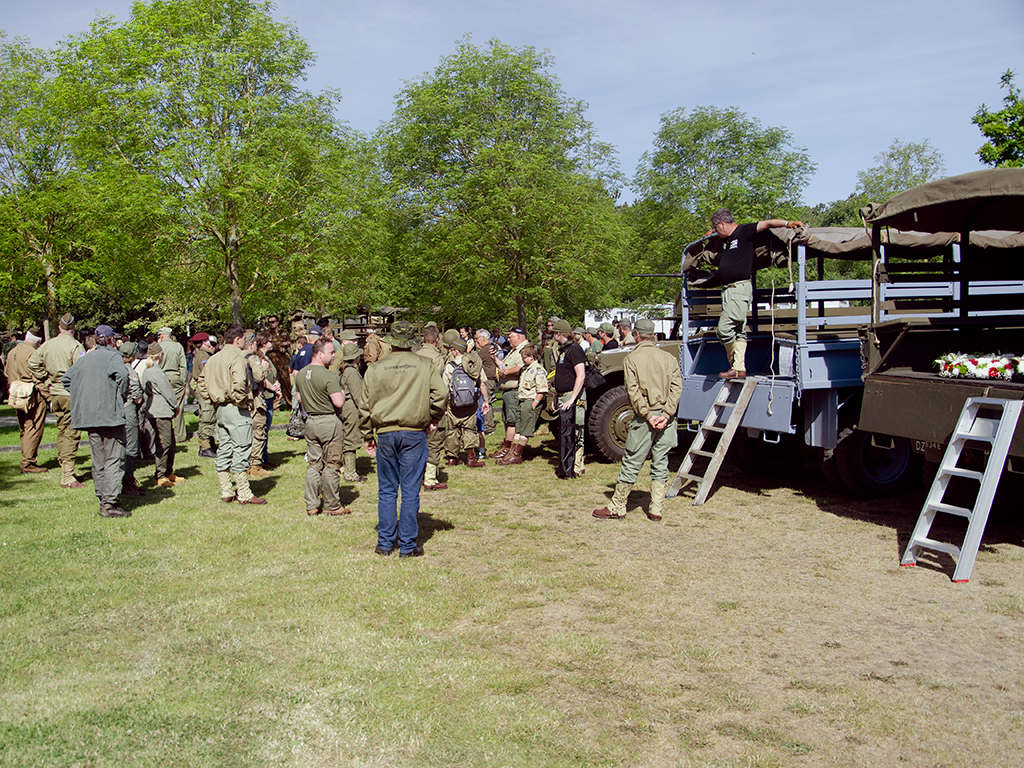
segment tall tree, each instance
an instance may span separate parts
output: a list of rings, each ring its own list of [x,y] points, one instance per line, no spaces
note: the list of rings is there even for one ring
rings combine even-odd
[[[652,150],[642,156],[633,184],[638,196],[630,215],[637,232],[638,246],[644,268],[653,272],[678,272],[681,252],[686,243],[708,231],[710,215],[720,207],[729,208],[739,221],[776,217],[785,218],[799,206],[801,193],[816,168],[805,149],[793,145],[793,136],[784,127],[767,127],[735,108],[697,107],[688,114],[683,107],[662,115]],[[640,284],[633,288],[644,294],[649,289]]]
[[[407,274],[407,302],[425,307],[437,305],[447,317],[478,323],[513,317],[523,326],[550,309],[577,317],[588,306],[602,306],[609,301],[609,273],[622,258],[626,232],[614,209],[614,184],[617,174],[611,147],[598,141],[584,115],[585,105],[566,96],[556,78],[547,71],[554,65],[551,57],[530,47],[514,48],[493,40],[483,49],[466,39],[429,74],[405,87],[399,95],[394,118],[385,129],[386,166],[402,209],[399,232]]]
[[[266,277],[315,240],[316,224],[304,216],[309,199],[323,189],[325,158],[340,138],[333,114],[336,95],[313,96],[297,87],[314,56],[292,23],[274,21],[270,2],[251,0],[157,0],[134,3],[130,19],[120,27],[102,18],[64,55],[62,75],[80,96],[83,129],[76,148],[115,207],[145,206],[159,213],[150,237],[135,241],[131,248],[144,250],[174,276],[159,287],[171,295],[166,307],[188,308],[218,295],[229,300],[232,320],[241,323],[245,296],[273,290]],[[174,292],[173,286],[184,286],[188,293]],[[107,245],[119,248],[115,237]]]
[[[876,165],[864,171],[858,172],[858,183],[857,192],[867,197],[869,201],[882,202],[898,193],[927,182],[944,177],[946,169],[942,153],[931,145],[927,138],[921,142],[904,142],[895,138],[891,145],[883,152],[875,156]]]
[[[1003,98],[1004,108],[997,111],[991,111],[983,103],[972,120],[988,140],[978,151],[979,157],[985,164],[996,167],[1024,167],[1024,102],[1021,98],[1020,91],[1013,82],[1016,73],[1008,69],[1001,77],[1001,87],[1006,89],[1007,93]]]

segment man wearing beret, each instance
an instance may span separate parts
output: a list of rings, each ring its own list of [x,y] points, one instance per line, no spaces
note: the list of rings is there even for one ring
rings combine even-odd
[[[72,428],[76,430],[88,430],[95,493],[99,502],[101,517],[128,517],[131,513],[119,507],[118,498],[121,491],[126,438],[125,431],[124,403],[128,393],[129,376],[120,355],[113,347],[113,329],[106,324],[98,326],[95,332],[97,347],[90,353],[79,360],[64,373],[61,382],[68,394]]]
[[[653,520],[661,520],[668,480],[668,452],[677,445],[676,415],[682,387],[679,359],[655,345],[655,326],[652,320],[642,319],[636,323],[637,343],[624,360],[624,376],[633,416],[628,432],[619,475],[611,502],[605,507],[593,510],[593,516],[600,519],[618,519],[625,516],[628,496],[648,455],[651,454],[651,500],[647,516]]]
[[[158,330],[158,340],[161,347],[163,356],[160,365],[170,382],[178,402],[177,414],[172,420],[176,445],[186,442],[187,437],[184,425],[184,410],[186,394],[186,386],[188,373],[186,356],[183,346],[173,339],[173,330],[169,327],[164,327]]]
[[[75,459],[81,434],[71,426],[70,396],[62,383],[65,372],[86,352],[74,335],[76,327],[75,318],[69,313],[60,318],[58,335],[43,343],[30,357],[27,365],[41,395],[47,399],[55,416],[57,427],[57,450],[61,473],[60,485],[64,488],[83,488],[82,484],[74,476]]]

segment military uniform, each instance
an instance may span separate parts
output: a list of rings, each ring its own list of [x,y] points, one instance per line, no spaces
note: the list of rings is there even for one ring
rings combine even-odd
[[[445,452],[449,466],[461,463],[460,455],[462,450],[467,450],[465,465],[475,468],[482,467],[484,463],[476,458],[475,449],[477,442],[477,405],[456,408],[449,397],[445,420],[446,437],[445,442]],[[456,367],[461,367],[478,388],[483,380],[482,362],[477,352],[470,351],[460,356],[455,355],[446,363],[443,373],[443,384],[450,391],[454,373]]]
[[[656,521],[661,519],[668,480],[668,452],[677,445],[676,415],[682,390],[682,382],[678,358],[659,348],[653,341],[642,341],[636,345],[624,360],[624,378],[634,416],[630,424],[620,471],[612,500],[607,507],[594,511],[594,516],[601,518],[618,518],[625,515],[628,496],[648,455],[651,455],[651,501],[648,516]],[[640,320],[636,329],[641,333],[653,333],[653,322]],[[655,427],[650,421],[659,417],[667,420],[663,426]]]
[[[16,411],[19,426],[21,449],[21,473],[39,473],[48,471],[37,463],[38,451],[44,431],[47,408],[47,401],[40,394],[27,363],[37,349],[35,343],[24,342],[10,350],[7,356],[5,371],[9,387],[16,382],[34,386],[26,409]]]
[[[391,345],[384,341],[376,332],[370,332],[367,336],[364,345],[363,357],[367,366],[384,358],[392,352]]]
[[[160,365],[166,374],[177,399],[178,411],[173,420],[174,435],[176,443],[181,443],[187,440],[184,424],[184,410],[188,372],[186,356],[182,345],[170,338],[170,328],[161,328],[160,335],[168,337],[160,339],[160,346],[163,351],[163,357]]]
[[[61,472],[61,486],[68,488],[82,487],[74,475],[75,458],[81,433],[71,426],[70,396],[61,381],[65,373],[84,353],[84,349],[71,333],[62,332],[41,345],[28,360],[27,366],[40,390],[40,394],[47,399],[55,416],[57,425],[57,449]],[[69,325],[68,331],[73,328],[73,317],[70,323],[63,323],[69,316],[62,319],[62,325]]]
[[[199,394],[199,381],[202,376],[206,362],[212,357],[213,353],[209,350],[198,347],[193,351],[193,375],[194,387],[199,403],[198,415],[199,419],[197,434],[200,451],[212,449],[214,436],[216,428],[216,419],[214,405]]]
[[[158,485],[167,487],[175,485],[178,479],[173,472],[177,441],[173,426],[173,422],[178,406],[177,396],[166,373],[160,365],[145,366],[139,375],[145,398],[147,416],[155,436],[154,455],[155,480]],[[163,351],[163,342],[157,346]],[[151,346],[149,354],[154,354]]]
[[[357,401],[361,394],[363,381],[356,362],[361,353],[356,345],[343,345],[342,354],[336,356],[335,360],[342,359],[345,364],[340,377],[341,386],[345,394],[345,400],[341,415],[344,431],[344,479],[349,482],[363,482],[367,479],[357,473],[356,466],[356,455],[361,443]]]
[[[263,499],[254,496],[249,486],[247,471],[252,446],[253,430],[250,407],[252,391],[246,373],[248,366],[244,352],[233,344],[227,344],[222,350],[211,357],[205,366],[204,375],[200,383],[200,393],[215,405],[217,416],[217,456],[215,463],[223,501],[233,501],[236,497],[232,482],[237,486],[237,501],[242,504],[265,503]]]
[[[344,429],[330,395],[342,392],[341,384],[336,374],[324,366],[311,364],[306,366],[297,374],[295,385],[308,416],[305,429],[307,468],[305,479],[304,494],[307,513],[312,515],[319,512],[322,498],[323,508],[329,514],[346,514],[350,511],[342,506],[340,499],[340,473],[344,443]]]
[[[441,460],[446,437],[446,431],[443,419],[438,428],[427,435],[428,457],[424,473],[423,486],[428,490],[443,490],[447,488],[447,484],[439,481],[438,470]],[[445,367],[446,361],[438,347],[431,344],[422,344],[416,354],[426,358],[431,361],[437,374],[441,376]]]
[[[126,361],[125,365],[129,378],[128,389],[124,403],[125,427],[125,452],[124,469],[122,483],[122,492],[131,495],[141,495],[134,477],[136,463],[140,455],[139,407],[143,400],[144,394],[141,385],[139,374],[131,364]],[[127,342],[118,350],[122,357],[122,362],[126,356],[134,356],[137,345],[133,342]]]
[[[251,395],[249,408],[251,414],[253,429],[253,438],[250,454],[248,471],[251,476],[262,476],[271,474],[262,468],[262,454],[268,438],[266,412],[266,402],[263,396],[265,390],[264,383],[268,381],[268,375],[271,367],[269,359],[264,366],[264,361],[257,353],[246,353],[246,357]]]

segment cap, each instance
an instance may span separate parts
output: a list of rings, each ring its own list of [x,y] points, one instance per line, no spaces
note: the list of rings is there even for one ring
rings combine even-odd
[[[209,339],[210,339],[210,335],[205,332],[198,332],[191,337],[191,341],[201,343]]]
[[[170,327],[164,326],[166,327],[162,327],[158,330],[158,334],[163,335],[170,335],[174,332]]]
[[[573,329],[574,334],[582,335],[586,332],[584,328],[582,327],[577,327]]]
[[[357,341],[358,337],[354,329],[347,329],[340,332],[336,337],[341,341]]]
[[[562,319],[557,316],[552,316],[548,318],[548,322],[553,323],[557,323],[560,319]]]
[[[525,336],[526,334],[525,330],[518,326],[514,326],[509,329],[509,333],[517,333]]]
[[[391,329],[385,340],[394,347],[405,349],[411,348],[414,342],[413,340],[414,330],[411,324],[408,321],[402,320],[392,324]]]
[[[138,345],[134,342],[129,341],[122,344],[120,348],[120,352],[123,357],[135,356]]]
[[[587,327],[586,329],[586,333],[588,333],[594,336],[596,336],[598,332],[598,329],[594,327]]]
[[[75,325],[75,318],[70,313],[66,313],[59,319],[59,327],[64,330],[71,330]]]
[[[645,334],[651,334],[655,333],[655,325],[653,321],[649,319],[644,318],[636,321],[635,328],[637,332]]]
[[[460,336],[456,336],[448,345],[464,352],[467,350],[468,344],[466,339],[464,339]]]
[[[319,338],[322,334],[322,331],[320,327],[315,324],[308,329],[307,333],[307,337],[315,337]]]
[[[554,323],[553,330],[556,332],[562,333],[569,334],[573,332],[572,326],[570,325],[568,321],[559,319]]]
[[[341,359],[347,362],[355,359],[361,356],[363,353],[362,349],[357,344],[351,344],[342,346]]]
[[[600,325],[600,330],[608,334],[613,334],[615,330],[614,326],[609,322],[605,322]]]
[[[114,336],[114,331],[112,327],[106,324],[102,324],[96,328],[94,332],[97,337],[106,338],[110,338]]]
[[[154,342],[148,346],[147,353],[149,355],[154,356],[162,352],[162,349],[159,343]]]

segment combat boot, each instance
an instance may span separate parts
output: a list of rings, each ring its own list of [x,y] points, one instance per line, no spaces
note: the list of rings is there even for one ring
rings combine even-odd
[[[663,515],[665,498],[668,484],[663,481],[651,481],[651,498],[649,510],[647,513],[648,518],[655,521],[660,521]]]
[[[615,488],[612,499],[607,506],[593,511],[593,516],[600,519],[620,519],[626,516],[626,503],[633,484],[618,482]]]

